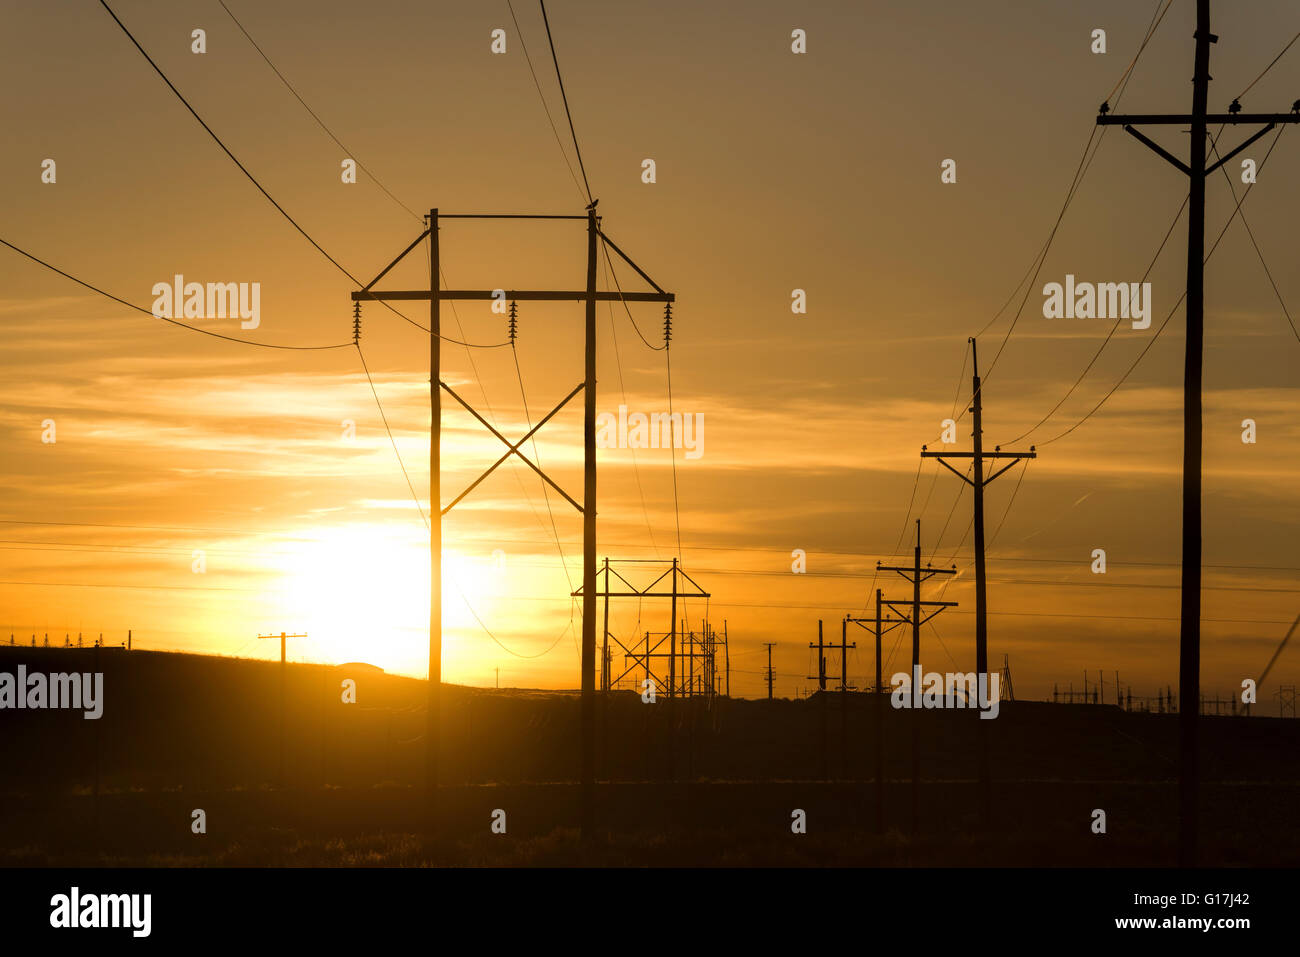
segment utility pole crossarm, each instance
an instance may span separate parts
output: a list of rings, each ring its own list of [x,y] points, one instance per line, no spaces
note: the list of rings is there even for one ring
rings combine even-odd
[[[1168,162],[1185,175],[1192,177],[1196,176],[1192,167],[1175,156],[1135,128],[1134,124],[1155,125],[1190,125],[1194,118],[1190,115],[1145,115],[1123,116],[1102,114],[1097,117],[1097,126],[1122,125],[1124,130]],[[1206,167],[1200,175],[1206,177],[1243,151],[1278,125],[1300,123],[1300,100],[1290,114],[1255,114],[1231,113],[1224,115],[1207,115],[1204,119],[1207,124],[1218,122],[1223,124],[1260,123],[1264,125],[1239,145],[1224,155],[1216,162]]]
[[[441,301],[485,301],[497,299],[504,292],[504,299],[519,301],[573,301],[674,303],[676,299],[674,293],[658,292],[621,292],[598,291],[594,292],[563,290],[506,290],[442,290],[436,297]],[[383,300],[388,301],[430,301],[435,297],[427,290],[397,290],[383,291],[359,290],[351,293],[351,301]]]
[[[999,450],[992,452],[982,452],[978,455],[983,459],[1003,459],[1008,460],[1006,464],[983,479],[983,485],[987,486],[993,480],[1007,471],[1020,461],[1038,457],[1032,446],[1029,452],[1003,452]],[[946,458],[975,459],[977,454],[973,452],[930,452],[923,449],[921,458],[933,458],[968,485],[974,487],[974,480],[956,469],[945,460]]]
[[[1190,126],[1194,118],[1192,114],[1147,114],[1131,115],[1099,114],[1095,122],[1100,126],[1141,124],[1146,125],[1171,125]],[[1229,125],[1261,123],[1265,124],[1292,123],[1300,122],[1300,114],[1294,111],[1289,114],[1250,114],[1244,113],[1206,114],[1203,119],[1208,123],[1219,123]]]

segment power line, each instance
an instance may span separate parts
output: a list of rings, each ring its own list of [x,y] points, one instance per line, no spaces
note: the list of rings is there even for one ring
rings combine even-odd
[[[1034,432],[1051,418],[1069,398],[1082,382],[1098,359],[1124,320],[1120,318],[1113,323],[1111,328],[1094,354],[1071,386],[1053,408],[1028,430],[1006,444],[1015,444]],[[1190,200],[1190,191],[1172,221],[1140,282],[1146,281],[1167,243]]]
[[[548,122],[575,186],[581,195],[583,188],[579,181],[565,150],[532,62],[523,33],[513,8],[512,0],[507,0],[507,4],[521,44],[529,70],[545,112]],[[592,198],[588,195],[588,201]]]
[[[1157,340],[1186,297],[1185,289],[1169,313],[1134,361],[1122,376],[1092,409],[1071,427],[1047,440],[1037,443],[1041,446],[1045,446],[1064,437],[1072,432],[1093,416],[1110,397],[1119,389]],[[1207,263],[1219,245],[1228,228],[1235,219],[1246,198],[1255,184],[1248,185],[1221,231],[1203,262]],[[1261,172],[1287,125],[1280,125],[1277,133],[1259,167]]]
[[[1026,473],[1028,460],[1022,460],[1022,466],[1016,484],[1010,497],[1003,515],[992,535],[989,540],[987,548],[991,549],[1013,505]]]
[[[634,474],[636,479],[643,515],[652,548],[657,555],[661,553],[655,540],[653,527],[649,517],[639,463],[636,453],[636,449],[629,449],[632,458]],[[626,393],[621,356],[617,336],[617,325],[615,321],[612,302],[607,302],[607,309],[610,325],[612,343],[613,343],[621,395],[626,405]],[[609,271],[607,267],[605,275],[608,279]],[[605,258],[608,260],[608,251]]]
[[[589,202],[594,204],[573,121],[567,98],[545,7],[544,0],[539,0],[544,23],[556,74],[575,149],[576,155]]]
[[[359,288],[363,285],[303,229],[297,222],[269,193],[245,166],[238,159],[197,112],[145,50],[105,0],[100,0],[101,4],[137,49],[168,87],[222,150],[258,190],[305,239],[332,264]]]
[[[643,343],[653,351],[663,351],[667,349],[667,344],[660,346],[655,346],[647,340],[637,324],[626,301],[623,297],[624,295],[610,256],[604,236],[600,235],[601,245],[607,265],[609,275],[612,279],[620,296],[620,302],[623,306],[630,323]]]
[[[1238,203],[1238,213],[1250,239],[1253,248],[1256,253],[1296,340],[1300,343],[1300,332],[1297,328],[1278,286],[1264,258],[1253,232]],[[1227,171],[1226,165],[1219,165],[1222,171],[1234,200],[1238,199],[1232,178]],[[1212,139],[1211,146],[1215,156],[1219,156],[1216,140]]]
[[[366,167],[341,141],[299,94],[293,86],[269,58],[260,45],[256,42],[229,8],[224,0],[217,0],[236,26],[289,91],[307,111],[320,127],[349,158],[353,158],[359,168],[390,198],[418,221],[421,216],[405,204],[386,187],[373,172]]]
[[[1032,270],[1033,274],[1015,315],[983,379],[985,386],[997,364],[1032,292],[1063,219],[1071,204],[1106,135],[1107,128],[1102,127],[1099,135],[1095,124],[1091,130],[1062,207]],[[1106,99],[1106,105],[1114,95],[1116,107],[1121,101],[1138,60],[1158,28],[1173,0],[1167,0],[1164,10],[1157,16],[1153,11],[1153,20],[1134,58]],[[1096,146],[1089,157],[1089,150],[1096,137]],[[979,337],[993,323],[989,323],[975,338]]]
[[[1131,62],[1106,98],[1106,102],[1113,96],[1122,83],[1126,86],[1127,82],[1136,66],[1139,59],[1172,4],[1173,0],[1167,0],[1163,10],[1159,10],[1160,0],[1157,0],[1156,8],[1159,12],[1159,19],[1155,21],[1153,13],[1153,23],[1149,25],[1148,31]]]
[[[1268,73],[1272,68],[1300,37],[1300,32],[1297,32],[1281,51],[1264,69],[1236,98],[1238,100],[1242,97]]]
[[[277,349],[306,351],[344,348],[352,343],[342,343],[330,345],[306,346],[282,345],[253,341],[230,336],[187,324],[171,318],[157,315],[150,310],[120,298],[65,271],[1,238],[0,243],[32,261],[102,296],[149,316],[186,329],[224,340],[252,346]]]
[[[323,248],[269,193],[204,120],[145,50],[125,25],[117,16],[105,0],[99,1],[132,43],[174,94],[222,150],[258,190],[305,239],[345,276],[359,288],[364,285]],[[430,329],[404,315],[385,301],[379,300],[388,310],[422,331],[430,333]],[[498,348],[506,343],[481,345],[449,340],[468,347],[479,348]]]
[[[386,431],[409,490],[422,520],[428,529],[428,519],[417,495],[401,457],[392,432],[364,358],[359,342],[355,344],[357,352]],[[430,502],[430,508],[434,507],[434,503]]]

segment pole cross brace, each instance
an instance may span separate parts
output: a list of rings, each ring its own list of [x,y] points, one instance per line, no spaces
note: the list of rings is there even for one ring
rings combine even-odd
[[[886,566],[878,564],[877,569],[881,571],[893,571],[898,573],[906,580],[912,583],[913,579],[909,576],[916,573],[915,566]],[[956,569],[943,569],[927,566],[919,570],[923,573],[919,579],[920,582],[924,582],[935,575],[956,575]]]
[[[580,383],[525,435],[518,442],[513,444],[488,422],[461,397],[444,382],[440,380],[439,385],[488,430],[507,446],[507,451],[449,504],[441,510],[441,514],[445,515],[513,454],[518,456],[580,513],[584,512],[583,508],[548,476],[520,450],[520,446],[531,438],[579,392],[584,388],[585,383]]]
[[[857,624],[862,627],[871,634],[875,635],[875,630],[872,626],[876,620],[874,617],[870,618],[862,618],[846,617],[845,621]],[[906,623],[904,619],[882,619],[881,624],[881,635],[887,634],[892,629]]]
[[[958,602],[932,601],[924,601],[917,603],[906,601],[885,599],[882,603],[886,605],[908,623],[912,623],[911,618],[898,606],[909,607],[916,603],[922,606],[937,606],[933,612],[922,617],[916,624],[923,625],[941,612],[944,607],[956,607]]]
[[[981,452],[980,456],[984,459],[1009,459],[1008,463],[985,478],[983,482],[985,486],[1014,466],[1019,460],[1036,458],[1036,452],[1032,450],[1028,452],[1003,452],[999,450],[991,452]],[[972,487],[976,484],[973,479],[955,469],[945,458],[973,459],[976,453],[971,452],[931,452],[923,450],[921,454],[921,458],[933,458],[959,478]]]

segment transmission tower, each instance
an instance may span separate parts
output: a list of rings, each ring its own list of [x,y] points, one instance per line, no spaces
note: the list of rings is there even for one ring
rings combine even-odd
[[[352,300],[428,301],[430,305],[430,602],[428,700],[426,721],[425,782],[430,823],[435,820],[435,805],[439,776],[438,762],[442,636],[441,575],[442,517],[512,454],[518,456],[583,516],[583,606],[581,660],[581,819],[583,836],[594,834],[596,727],[595,703],[597,566],[596,561],[596,302],[604,301],[673,303],[675,296],[663,290],[604,233],[593,201],[582,215],[502,214],[443,214],[436,208],[430,210],[425,230],[364,288],[351,294]],[[501,291],[509,301],[579,301],[585,304],[584,379],[519,441],[511,443],[441,379],[441,304],[445,301],[496,301]],[[586,287],[581,290],[492,290],[442,289],[439,231],[444,220],[522,220],[585,221],[587,229]],[[506,452],[448,506],[441,506],[441,394],[443,390],[506,446]],[[566,493],[520,450],[522,445],[580,392],[584,392],[584,476],[582,504]],[[651,292],[601,292],[596,289],[598,241],[616,253],[655,290]],[[372,288],[426,238],[429,244],[429,289],[378,291]]]

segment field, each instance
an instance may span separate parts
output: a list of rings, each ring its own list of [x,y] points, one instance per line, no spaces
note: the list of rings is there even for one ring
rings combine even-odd
[[[284,768],[280,768],[279,663],[112,649],[0,648],[0,671],[104,672],[104,717],[85,721],[80,711],[3,711],[0,865],[90,865],[1017,865],[1147,866],[1174,864],[1176,717],[1124,712],[1115,707],[1004,701],[997,720],[979,722],[975,712],[879,710],[875,696],[826,694],[799,701],[683,700],[644,704],[634,693],[613,693],[599,706],[597,837],[583,842],[578,834],[578,698],[575,693],[445,687],[437,805],[423,795],[425,682],[385,674],[363,665],[285,667]],[[1300,722],[1273,718],[1203,717],[1202,864],[1294,867],[1300,860],[1294,809],[1300,796]],[[991,824],[982,823],[975,777],[979,725],[984,724],[994,778]],[[912,733],[916,733],[921,783],[911,784]],[[883,785],[874,784],[876,740],[882,742]],[[356,703],[342,703],[342,682],[356,681]],[[1106,833],[1092,832],[1095,808],[1106,812]],[[191,831],[194,809],[205,812],[206,833]],[[794,811],[804,811],[807,833],[792,833]],[[505,834],[490,829],[496,810],[505,812]]]

